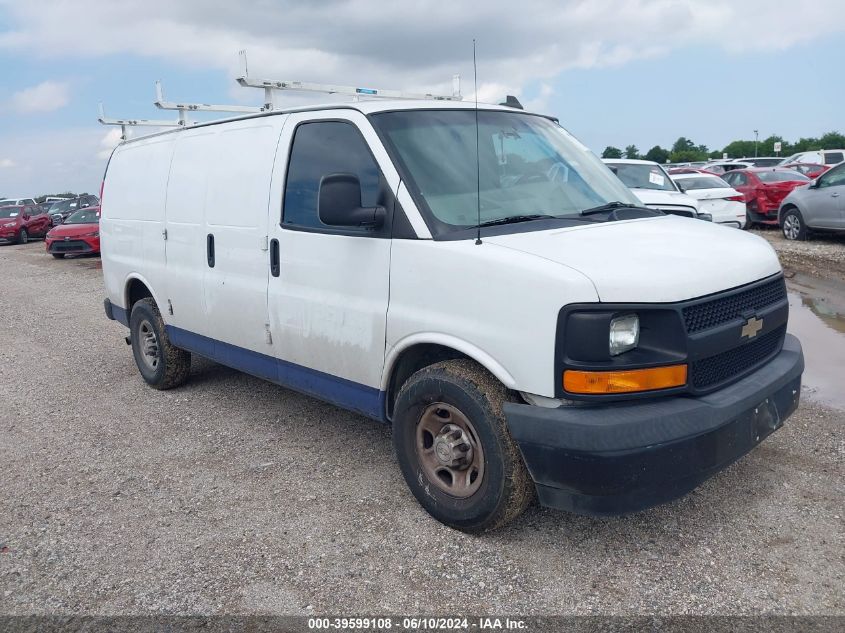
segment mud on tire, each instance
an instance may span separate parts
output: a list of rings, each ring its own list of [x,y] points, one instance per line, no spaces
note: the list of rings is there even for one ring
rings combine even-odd
[[[466,532],[483,532],[502,526],[520,515],[534,498],[534,486],[518,448],[508,430],[502,408],[503,403],[514,399],[505,387],[479,365],[469,360],[449,360],[432,365],[413,374],[402,387],[397,397],[393,426],[394,445],[400,467],[407,484],[418,501],[433,517],[447,525]],[[460,464],[453,468],[449,459],[456,459]],[[447,452],[458,445],[453,456]],[[438,431],[438,416],[443,424]]]
[[[138,301],[133,305],[130,318],[130,339],[136,364],[144,380],[155,389],[164,390],[179,386],[188,379],[190,373],[191,353],[171,345],[164,323],[154,299],[148,297]]]

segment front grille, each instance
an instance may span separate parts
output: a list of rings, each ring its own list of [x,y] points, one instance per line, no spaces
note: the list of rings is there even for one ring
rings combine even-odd
[[[50,248],[50,252],[55,252],[59,253],[64,252],[86,252],[91,250],[90,245],[81,240],[72,240],[68,241],[57,241],[52,244]]]
[[[733,294],[716,298],[702,303],[683,308],[683,316],[687,332],[691,333],[717,326],[738,318],[742,317],[744,313],[749,311],[753,312],[787,299],[784,278],[779,278],[753,288]]]
[[[767,360],[781,349],[786,330],[786,324],[748,343],[713,356],[693,362],[691,366],[691,383],[695,390],[706,389],[737,377]]]

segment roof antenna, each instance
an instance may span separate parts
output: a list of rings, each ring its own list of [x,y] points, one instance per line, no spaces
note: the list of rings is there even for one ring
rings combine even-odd
[[[478,105],[477,73],[476,56],[476,41],[473,37],[473,61],[474,81],[475,103],[476,152],[477,182],[477,237],[475,243],[477,245],[481,245],[480,228],[481,223],[480,216],[481,211],[480,194],[480,161],[479,138]]]

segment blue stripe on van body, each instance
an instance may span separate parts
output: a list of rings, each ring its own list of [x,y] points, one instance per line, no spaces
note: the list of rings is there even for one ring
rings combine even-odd
[[[359,413],[382,422],[387,422],[385,414],[386,393],[378,389],[289,362],[172,326],[167,324],[166,329],[169,339],[173,345],[208,358],[225,365]]]

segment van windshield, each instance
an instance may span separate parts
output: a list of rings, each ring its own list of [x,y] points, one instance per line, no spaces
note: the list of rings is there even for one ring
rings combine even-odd
[[[483,110],[478,112],[478,163],[476,159],[476,114],[474,110],[411,110],[373,114],[371,118],[422,213],[426,213],[433,233],[442,234],[475,226],[477,221],[478,186],[480,190],[481,223],[526,216],[577,217],[582,210],[617,201],[636,205],[640,204],[630,191],[608,170],[596,156],[555,123],[543,117],[530,114]]]

